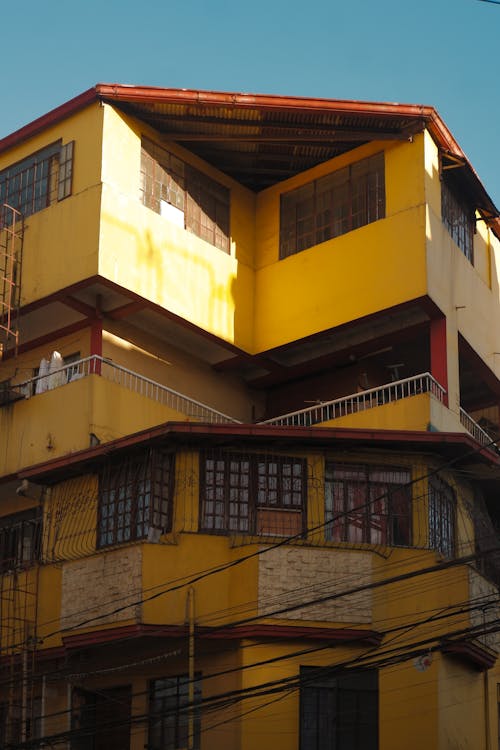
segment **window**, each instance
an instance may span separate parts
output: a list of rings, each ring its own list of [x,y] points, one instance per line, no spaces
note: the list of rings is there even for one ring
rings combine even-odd
[[[333,541],[408,546],[411,542],[411,489],[408,485],[411,478],[410,471],[403,468],[377,467],[359,465],[326,463],[325,476],[325,506],[326,538]]]
[[[58,141],[0,172],[0,204],[6,203],[19,211],[26,217],[38,212],[46,207],[71,195],[73,166],[74,141],[64,145]]]
[[[474,213],[473,209],[465,205],[465,201],[459,199],[456,192],[444,178],[441,184],[441,203],[442,221],[453,240],[468,260],[473,264],[473,241],[475,228]]]
[[[304,459],[276,456],[221,454],[206,456],[201,458],[201,530],[217,533],[233,532],[246,534],[291,536],[300,533],[304,529],[306,500],[306,463]]]
[[[71,731],[71,750],[129,750],[130,746],[131,696],[131,686],[122,686],[99,690],[95,692],[74,688],[72,692]]]
[[[349,672],[335,676],[331,668],[322,668],[300,667],[300,750],[378,750],[378,675],[376,670],[370,670],[354,673]]]
[[[281,196],[280,225],[280,258],[286,257],[375,221],[385,216],[385,200],[384,155],[381,153],[311,182]]]
[[[141,152],[141,197],[143,204],[204,240],[227,253],[230,251],[229,221],[230,217],[230,193],[227,188],[199,171],[167,151],[147,140],[143,140]]]
[[[146,538],[152,528],[164,533],[171,529],[174,468],[174,455],[154,448],[111,461],[105,467],[99,476],[99,500],[98,545],[100,547]]]
[[[41,511],[38,507],[29,510],[0,518],[0,573],[30,566],[40,558],[42,522]]]
[[[189,677],[184,675],[154,680],[150,684],[149,742],[147,747],[151,750],[183,750],[188,747],[189,715]],[[193,746],[195,750],[200,749],[200,735],[201,713],[200,707],[201,697],[201,675],[197,673],[194,685],[194,704],[192,708],[194,715],[194,729]]]
[[[437,477],[431,477],[429,480],[429,546],[444,556],[449,558],[453,557],[455,549],[455,515],[456,505],[454,492],[450,486],[442,480]]]

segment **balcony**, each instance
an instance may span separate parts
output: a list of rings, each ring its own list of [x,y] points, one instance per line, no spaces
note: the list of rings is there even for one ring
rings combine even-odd
[[[48,374],[40,375],[23,382],[4,389],[5,395],[3,403],[11,402],[23,398],[30,398],[62,386],[92,375],[98,375],[141,396],[148,398],[190,419],[211,423],[239,423],[237,420],[202,403],[188,397],[168,387],[97,355],[93,355],[78,360]]]
[[[423,394],[431,394],[439,403],[444,404],[445,391],[430,373],[424,373],[345,396],[331,401],[325,402],[267,420],[266,424],[281,426],[310,426],[335,420],[416,396]]]
[[[266,420],[265,424],[288,427],[293,426],[307,427],[320,424],[325,425],[334,421],[337,426],[364,427],[369,426],[373,428],[414,429],[426,429],[429,422],[443,431],[458,431],[458,421],[445,405],[445,389],[428,373],[422,373],[414,376],[362,391]],[[481,446],[494,448],[495,441],[464,409],[460,407],[460,424]],[[408,422],[409,415],[408,410],[401,410],[401,414],[392,411],[389,418],[385,419],[384,407],[406,401],[410,399],[416,400],[416,413],[420,413],[420,424]],[[365,418],[362,418],[363,413],[374,409],[378,410]],[[422,397],[427,396],[431,396],[431,403],[422,403]],[[433,409],[437,404],[439,410]]]

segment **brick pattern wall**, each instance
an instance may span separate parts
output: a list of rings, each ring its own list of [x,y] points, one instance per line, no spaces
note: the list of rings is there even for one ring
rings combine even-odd
[[[62,581],[61,627],[74,627],[83,620],[139,600],[142,593],[142,546],[128,546],[104,552],[81,560],[64,563]],[[105,617],[96,621],[96,626],[133,619],[137,622],[141,620],[141,605],[134,605],[120,612]]]
[[[485,603],[492,600],[498,600],[498,591],[494,584],[489,581],[471,567],[469,569],[469,599],[478,604],[484,599]],[[487,628],[491,625],[498,624],[500,617],[500,607],[495,604],[492,606],[485,606],[484,609],[479,608],[471,610],[471,625],[480,628]],[[500,639],[498,633],[488,633],[478,638],[479,642],[492,649],[498,650],[500,646]]]
[[[335,549],[314,549],[292,546],[269,551],[259,558],[259,573],[258,598],[259,614],[270,614],[277,609],[303,603],[370,582],[371,576],[371,554],[358,551],[347,551]],[[355,594],[292,610],[288,613],[280,614],[280,618],[287,619],[365,624],[372,621],[372,595],[369,590]]]

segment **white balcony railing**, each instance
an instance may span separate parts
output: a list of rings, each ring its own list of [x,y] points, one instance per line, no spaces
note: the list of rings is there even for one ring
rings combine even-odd
[[[28,398],[93,374],[99,375],[110,381],[186,415],[190,418],[209,423],[239,423],[239,421],[204,404],[188,397],[168,387],[97,355],[93,355],[73,362],[46,375],[36,377],[14,386],[24,397]]]
[[[460,421],[462,425],[480,445],[491,447],[495,450],[496,443],[497,441],[484,430],[461,406],[460,409]]]
[[[437,398],[440,402],[444,401],[446,390],[428,373],[424,373],[377,387],[309,407],[293,412],[266,420],[265,424],[280,426],[308,426],[336,419],[344,416],[390,403],[423,393],[430,393]]]

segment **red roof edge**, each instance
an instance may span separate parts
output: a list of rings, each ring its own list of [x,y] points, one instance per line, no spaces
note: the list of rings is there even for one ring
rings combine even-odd
[[[500,465],[500,456],[482,447],[467,433],[455,433],[447,432],[321,427],[279,427],[262,424],[215,424],[184,422],[167,422],[156,426],[88,448],[27,467],[17,473],[18,478],[33,481],[47,479],[52,474],[68,468],[101,459],[114,452],[143,445],[152,440],[172,437],[181,438],[246,438],[256,440],[264,440],[276,438],[295,441],[304,441],[312,444],[328,442],[333,446],[337,440],[378,442],[381,447],[386,443],[397,442],[403,444],[414,442],[426,449],[439,448],[445,445],[455,447],[460,446],[481,457],[489,463]]]
[[[37,134],[46,128],[57,123],[82,108],[99,99],[95,86],[84,92],[29,123],[0,140],[0,154],[10,148]]]

